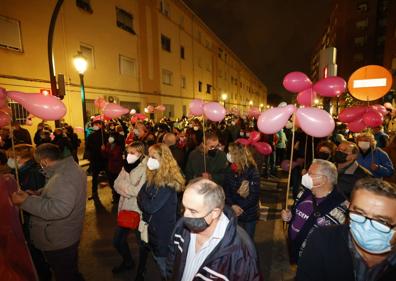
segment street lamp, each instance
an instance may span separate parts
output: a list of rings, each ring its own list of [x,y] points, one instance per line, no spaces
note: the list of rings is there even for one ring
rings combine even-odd
[[[229,96],[225,93],[223,93],[222,95],[221,93],[221,99],[223,100],[223,104],[225,108],[226,106],[226,101],[228,97]]]
[[[84,78],[84,74],[87,69],[88,65],[88,64],[87,60],[83,57],[81,53],[79,52],[73,59],[73,64],[78,73],[79,73],[80,81],[81,100],[82,104],[83,124],[84,132],[84,136],[86,139],[86,133],[85,128],[87,121],[86,110],[85,93]]]
[[[264,104],[262,103],[258,106],[260,107],[260,110],[261,112],[264,106]]]
[[[249,103],[250,106],[253,106],[253,100],[250,100]]]

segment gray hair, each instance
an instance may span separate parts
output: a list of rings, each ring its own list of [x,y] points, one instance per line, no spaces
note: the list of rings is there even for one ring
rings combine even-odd
[[[224,209],[225,201],[225,194],[223,189],[221,186],[210,180],[202,178],[197,178],[192,180],[191,180],[186,189],[193,188],[198,194],[203,196],[205,204],[211,209],[218,208],[222,210]]]
[[[396,199],[396,185],[378,178],[364,178],[357,181],[352,192],[352,198],[354,193],[358,190],[363,189],[388,198]]]
[[[337,167],[331,162],[326,160],[318,159],[314,159],[312,163],[312,164],[316,164],[318,165],[318,169],[321,173],[322,174],[327,177],[327,178],[331,183],[334,187],[337,183],[338,179],[338,174]]]

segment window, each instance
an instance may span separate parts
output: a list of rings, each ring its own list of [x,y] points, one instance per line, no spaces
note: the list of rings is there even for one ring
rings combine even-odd
[[[166,51],[171,52],[171,39],[168,37],[162,34],[161,35],[161,43],[162,49]]]
[[[160,12],[164,15],[168,17],[170,17],[170,11],[169,4],[168,2],[164,0],[160,0]]]
[[[12,115],[12,121],[16,121],[20,123],[21,124],[25,124],[26,122],[27,116],[28,118],[29,113],[22,105],[18,103],[13,101],[9,101],[9,105],[11,109]]]
[[[366,20],[361,20],[356,22],[355,24],[356,28],[362,30],[367,29],[368,25],[368,19],[364,19]]]
[[[76,0],[76,6],[87,12],[92,14],[93,12],[92,8],[90,4],[90,0]]]
[[[212,89],[212,85],[208,84],[207,83],[207,88],[206,93],[210,94]]]
[[[182,112],[183,116],[186,116],[187,114],[187,107],[188,106],[184,105],[182,107]]]
[[[181,88],[185,89],[186,87],[186,78],[187,77],[183,76],[181,78]]]
[[[20,29],[20,22],[17,20],[9,18],[2,16],[0,16],[0,47],[12,50],[23,52],[22,41]]]
[[[120,74],[124,75],[135,76],[136,74],[136,63],[134,59],[130,58],[120,55],[119,58],[119,68]]]
[[[93,69],[95,68],[94,50],[93,46],[87,44],[81,43],[80,46],[80,51],[82,56],[87,60],[88,64],[88,68]]]
[[[171,71],[163,69],[162,72],[162,83],[168,85],[172,85],[172,79],[173,73]]]
[[[117,7],[116,8],[116,22],[117,26],[126,31],[133,34],[136,34],[133,28],[133,15],[124,10]]]
[[[182,45],[180,48],[180,57],[183,59],[185,59],[185,49]]]
[[[164,111],[166,117],[172,118],[174,115],[174,105],[172,104],[166,104],[164,105],[165,107],[165,113]]]
[[[218,49],[218,56],[221,60],[223,57],[223,49],[219,48]]]
[[[198,83],[198,91],[201,92],[202,92],[202,83],[200,80]]]
[[[361,13],[366,12],[367,12],[368,8],[368,4],[365,2],[361,2],[363,3],[359,3],[357,6],[358,11],[363,12]]]

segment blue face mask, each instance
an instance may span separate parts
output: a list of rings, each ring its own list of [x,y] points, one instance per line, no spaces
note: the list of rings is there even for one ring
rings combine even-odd
[[[382,254],[391,251],[392,246],[391,246],[390,242],[392,238],[396,231],[392,229],[389,233],[385,233],[378,230],[374,228],[369,220],[367,220],[363,223],[359,223],[351,220],[350,223],[350,228],[352,236],[355,241],[361,248],[370,253],[375,254]]]

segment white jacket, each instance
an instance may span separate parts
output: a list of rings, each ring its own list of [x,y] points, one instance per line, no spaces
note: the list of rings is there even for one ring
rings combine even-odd
[[[120,198],[118,208],[118,212],[122,210],[130,210],[135,211],[141,214],[141,212],[137,204],[137,196],[141,188],[146,181],[146,174],[147,162],[148,158],[144,157],[140,164],[136,167],[128,174],[123,167],[121,171],[114,183],[114,188],[119,195],[120,193]]]

